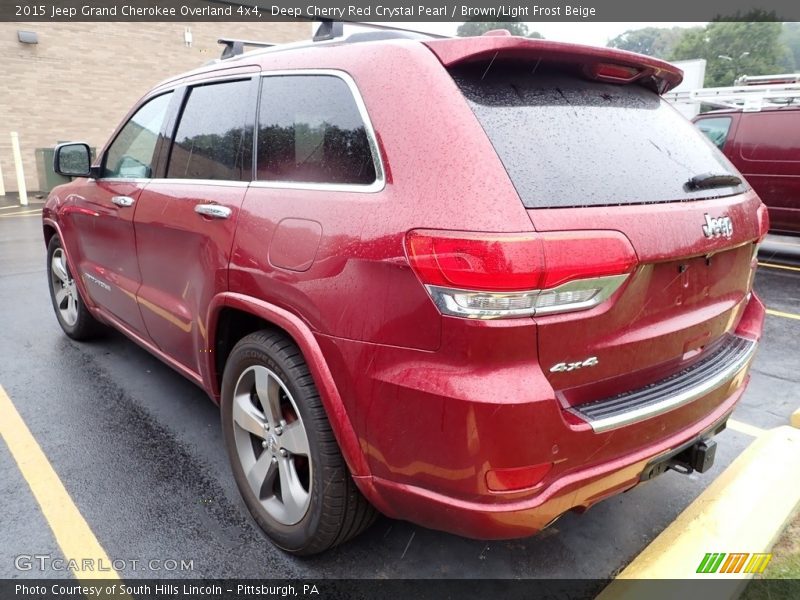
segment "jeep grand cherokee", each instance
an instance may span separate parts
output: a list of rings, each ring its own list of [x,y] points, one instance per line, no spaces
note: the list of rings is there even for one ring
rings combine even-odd
[[[103,324],[116,328],[204,389],[220,407],[225,443],[236,482],[250,511],[277,546],[300,555],[324,551],[365,529],[377,513],[474,538],[511,538],[535,534],[568,510],[579,511],[667,470],[705,471],[713,461],[714,441],[743,392],[765,314],[752,288],[757,246],[769,227],[763,205],[726,158],[659,96],[682,80],[680,71],[665,62],[627,52],[500,35],[441,40],[360,35],[245,52],[163,82],[140,99],[92,165],[85,144],[60,145],[55,170],[77,179],[52,191],[43,214],[51,296],[59,324],[70,338],[87,339]]]

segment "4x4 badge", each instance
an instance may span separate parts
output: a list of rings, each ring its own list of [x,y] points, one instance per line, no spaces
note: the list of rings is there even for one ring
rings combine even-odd
[[[600,363],[596,356],[592,356],[582,361],[572,362],[562,362],[557,364],[550,368],[550,372],[568,372],[586,367],[593,367]]]
[[[715,218],[706,213],[705,215],[705,224],[701,227],[706,238],[710,238],[722,236],[729,238],[733,235],[733,223],[729,216],[724,216]]]

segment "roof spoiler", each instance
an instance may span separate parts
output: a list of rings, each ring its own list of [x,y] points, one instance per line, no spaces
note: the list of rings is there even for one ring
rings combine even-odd
[[[446,68],[485,60],[510,59],[536,62],[540,60],[564,64],[579,65],[590,71],[596,67],[611,69],[618,67],[637,71],[634,76],[615,78],[595,77],[600,79],[617,83],[636,83],[652,89],[662,94],[679,85],[683,78],[682,70],[667,62],[647,56],[621,50],[495,34],[473,37],[432,40],[424,42]]]

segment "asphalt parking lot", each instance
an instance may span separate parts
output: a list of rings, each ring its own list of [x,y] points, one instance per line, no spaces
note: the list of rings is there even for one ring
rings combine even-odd
[[[733,416],[735,423],[718,436],[717,464],[709,474],[684,476],[671,472],[627,493],[601,503],[583,515],[568,514],[538,537],[506,542],[473,541],[383,518],[357,539],[322,556],[299,560],[274,549],[252,520],[238,494],[224,452],[217,409],[201,390],[118,333],[111,332],[99,341],[79,345],[63,335],[53,315],[47,289],[44,245],[35,204],[28,209],[0,208],[0,382],[100,544],[111,558],[127,561],[122,577],[264,578],[277,577],[386,578],[610,578],[619,571],[663,529],[752,441],[759,430],[787,424],[791,413],[800,406],[798,356],[800,352],[800,261],[774,250],[782,244],[800,251],[800,239],[782,238],[763,255],[755,286],[770,311],[749,389]],[[64,577],[66,573],[47,569],[20,570],[14,558],[20,555],[62,556],[46,519],[7,446],[0,443],[0,494],[5,504],[0,514],[0,578]],[[191,571],[133,569],[132,561],[191,561]]]

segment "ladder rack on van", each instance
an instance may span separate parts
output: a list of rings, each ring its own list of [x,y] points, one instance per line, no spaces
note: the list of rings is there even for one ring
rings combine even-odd
[[[758,76],[749,76],[745,75],[738,77],[734,83],[737,86],[750,86],[757,85],[780,84],[800,83],[800,73],[791,73],[789,74],[766,75]]]
[[[779,83],[773,84],[740,85],[729,87],[706,88],[666,93],[662,97],[675,104],[705,104],[721,108],[741,109],[746,112],[759,112],[762,108],[800,105],[800,83]]]

